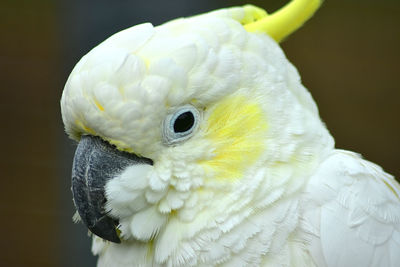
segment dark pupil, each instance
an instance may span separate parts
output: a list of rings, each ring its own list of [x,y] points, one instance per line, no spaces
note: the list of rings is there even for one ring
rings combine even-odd
[[[192,113],[188,111],[188,112],[183,113],[177,117],[174,123],[174,132],[178,133],[179,132],[185,132],[191,129],[194,123],[194,117]]]

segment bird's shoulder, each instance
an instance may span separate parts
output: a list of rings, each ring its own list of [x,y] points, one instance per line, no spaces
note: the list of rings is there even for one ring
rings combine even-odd
[[[373,267],[384,266],[400,266],[400,186],[392,176],[384,172],[378,165],[362,159],[358,154],[342,150],[336,150],[323,161],[309,181],[304,193],[303,202],[303,228],[310,236],[309,249],[317,265],[323,267],[369,266]]]

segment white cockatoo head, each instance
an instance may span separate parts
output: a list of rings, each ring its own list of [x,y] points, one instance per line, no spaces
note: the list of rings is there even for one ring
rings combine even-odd
[[[114,242],[138,244],[152,247],[159,262],[163,262],[185,242],[203,234],[199,243],[214,239],[233,230],[240,222],[297,190],[322,155],[324,150],[333,146],[333,141],[320,119],[317,108],[309,93],[302,85],[296,69],[289,63],[277,42],[301,25],[319,7],[320,1],[300,1],[292,1],[286,8],[289,15],[302,17],[285,24],[273,15],[253,6],[224,9],[193,17],[178,19],[156,27],[148,23],[136,26],[113,35],[84,56],[74,68],[65,86],[61,101],[62,115],[66,131],[70,137],[80,142],[74,160],[72,186],[75,204],[83,221],[94,234]],[[307,8],[297,6],[302,2]]]

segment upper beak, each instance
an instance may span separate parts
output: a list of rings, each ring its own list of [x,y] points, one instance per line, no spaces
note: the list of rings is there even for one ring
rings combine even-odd
[[[136,164],[153,164],[151,159],[140,157],[130,153],[120,151],[110,144],[104,141],[99,137],[84,135],[81,139],[76,150],[73,162],[72,175],[72,190],[74,203],[82,220],[91,232],[102,238],[117,243],[121,243],[117,234],[116,229],[118,222],[108,216],[104,208],[106,201],[104,192],[107,181],[117,176],[128,166]]]

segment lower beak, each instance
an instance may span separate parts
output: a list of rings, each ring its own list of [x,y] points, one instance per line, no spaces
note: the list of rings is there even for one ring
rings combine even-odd
[[[136,164],[153,164],[151,159],[139,157],[130,153],[120,151],[110,144],[104,141],[99,137],[84,135],[81,139],[76,150],[73,162],[72,175],[72,191],[74,203],[83,222],[92,233],[104,239],[117,243],[121,242],[117,234],[116,229],[118,221],[108,216],[104,208],[106,202],[105,193],[105,186],[107,182],[120,174],[126,167]]]

